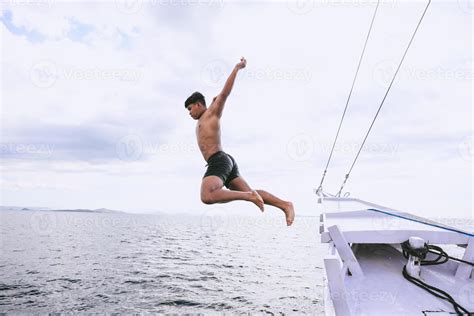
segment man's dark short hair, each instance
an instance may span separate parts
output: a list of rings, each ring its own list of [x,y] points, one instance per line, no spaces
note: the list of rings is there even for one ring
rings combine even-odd
[[[194,92],[191,96],[186,99],[185,104],[185,108],[186,108],[191,104],[198,102],[201,102],[205,107],[206,105],[206,104],[204,96],[199,92]]]

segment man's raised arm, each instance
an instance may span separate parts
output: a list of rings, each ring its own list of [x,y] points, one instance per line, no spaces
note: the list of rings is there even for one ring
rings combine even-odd
[[[219,95],[215,97],[213,102],[211,105],[210,110],[216,114],[217,116],[221,117],[226,99],[230,94],[234,84],[235,79],[239,70],[245,68],[247,61],[243,56],[240,61],[234,68],[226,81],[224,87]]]

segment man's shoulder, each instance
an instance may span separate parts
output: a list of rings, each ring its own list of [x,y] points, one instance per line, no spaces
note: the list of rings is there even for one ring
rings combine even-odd
[[[215,96],[212,100],[208,108],[211,109],[213,109],[217,99],[218,99],[218,96]]]
[[[221,93],[214,97],[211,103],[211,105],[216,103],[221,104],[225,103],[226,99],[227,101],[227,96],[225,96],[225,95]]]
[[[204,123],[208,123],[214,121],[218,121],[220,120],[219,116],[217,116],[215,112],[210,109],[212,108],[209,108],[208,111],[205,112],[201,118],[201,122]]]
[[[209,107],[210,112],[211,112],[219,116],[221,116],[224,105],[226,101],[226,97],[220,94],[213,98],[213,100]]]

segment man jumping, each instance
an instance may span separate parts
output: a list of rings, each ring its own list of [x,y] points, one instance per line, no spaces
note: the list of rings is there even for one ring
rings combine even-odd
[[[185,102],[185,106],[193,120],[198,120],[196,128],[196,133],[198,144],[204,158],[208,163],[206,172],[203,178],[201,186],[201,199],[204,204],[225,203],[237,200],[243,200],[251,202],[258,206],[263,213],[265,204],[271,205],[281,209],[285,214],[287,226],[289,226],[293,223],[295,215],[293,204],[288,201],[284,201],[264,190],[252,190],[239,173],[238,167],[233,157],[223,151],[221,143],[220,121],[226,100],[231,91],[238,71],[246,67],[246,60],[242,57],[240,61],[234,68],[227,80],[221,93],[214,98],[209,108],[207,108],[204,96],[198,92],[193,93]],[[224,184],[229,190],[223,188]]]

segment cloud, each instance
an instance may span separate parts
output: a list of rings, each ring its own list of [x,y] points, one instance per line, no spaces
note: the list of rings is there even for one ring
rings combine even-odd
[[[30,30],[28,29],[24,26],[19,27],[14,24],[12,20],[12,12],[8,10],[6,10],[2,12],[2,17],[1,15],[0,20],[3,24],[11,33],[16,35],[17,36],[25,36],[29,41],[33,43],[42,42],[45,40],[45,36],[35,30]]]
[[[2,145],[2,156],[4,160],[28,160],[47,159],[50,164],[60,160],[73,161],[106,162],[110,160],[117,159],[118,155],[116,147],[119,141],[118,135],[106,126],[94,125],[80,125],[76,126],[64,125],[54,125],[50,124],[36,125],[29,124],[24,127],[6,131],[11,137],[7,136]]]
[[[94,26],[86,24],[84,24],[76,20],[72,19],[71,18],[70,23],[71,26],[67,36],[73,41],[83,41],[86,36],[95,30]],[[126,34],[122,34],[123,35],[126,39]]]
[[[156,121],[147,120],[153,114],[136,111],[127,118],[120,118],[110,115],[102,120],[96,120],[73,124],[39,123],[35,121],[23,121],[21,125],[7,126],[2,126],[3,137],[1,145],[4,162],[19,160],[45,160],[49,163],[59,161],[79,161],[103,164],[116,162],[118,160],[134,161],[147,159],[147,151],[141,150],[144,145],[153,143],[160,144],[172,128],[167,122],[158,117]]]
[[[10,25],[12,29],[21,30],[20,34],[25,33],[31,35],[39,33],[43,41],[47,39],[61,39],[68,31],[70,26],[66,16],[60,15],[50,16],[55,11],[49,6],[32,6],[10,5],[6,2],[6,8],[2,10],[3,16],[8,18],[3,22]]]
[[[2,142],[3,193],[7,204],[40,204],[61,207],[106,207],[114,209],[155,209],[170,211],[203,209],[199,203],[199,187],[205,164],[196,145],[194,123],[183,108],[184,99],[195,90],[202,91],[209,99],[218,94],[228,74],[241,55],[248,58],[248,67],[239,74],[222,119],[223,148],[236,158],[243,174],[252,186],[266,189],[294,202],[303,213],[313,214],[315,199],[311,192],[319,183],[346,100],[374,7],[373,3],[358,6],[340,2],[316,1],[312,7],[290,7],[287,3],[261,2],[243,4],[217,1],[200,2],[146,1],[128,2],[115,1],[76,3],[53,2],[37,7],[7,4],[2,12]],[[446,207],[456,208],[459,216],[471,212],[472,168],[466,139],[472,135],[472,69],[470,15],[452,2],[433,3],[389,95],[347,186],[355,195],[402,208],[442,213]],[[326,181],[328,190],[337,190],[380,103],[393,70],[417,21],[424,4],[398,2],[381,8]],[[457,187],[462,188],[448,197],[440,188]],[[227,205],[239,209],[240,204]],[[52,154],[43,156],[52,147]]]

